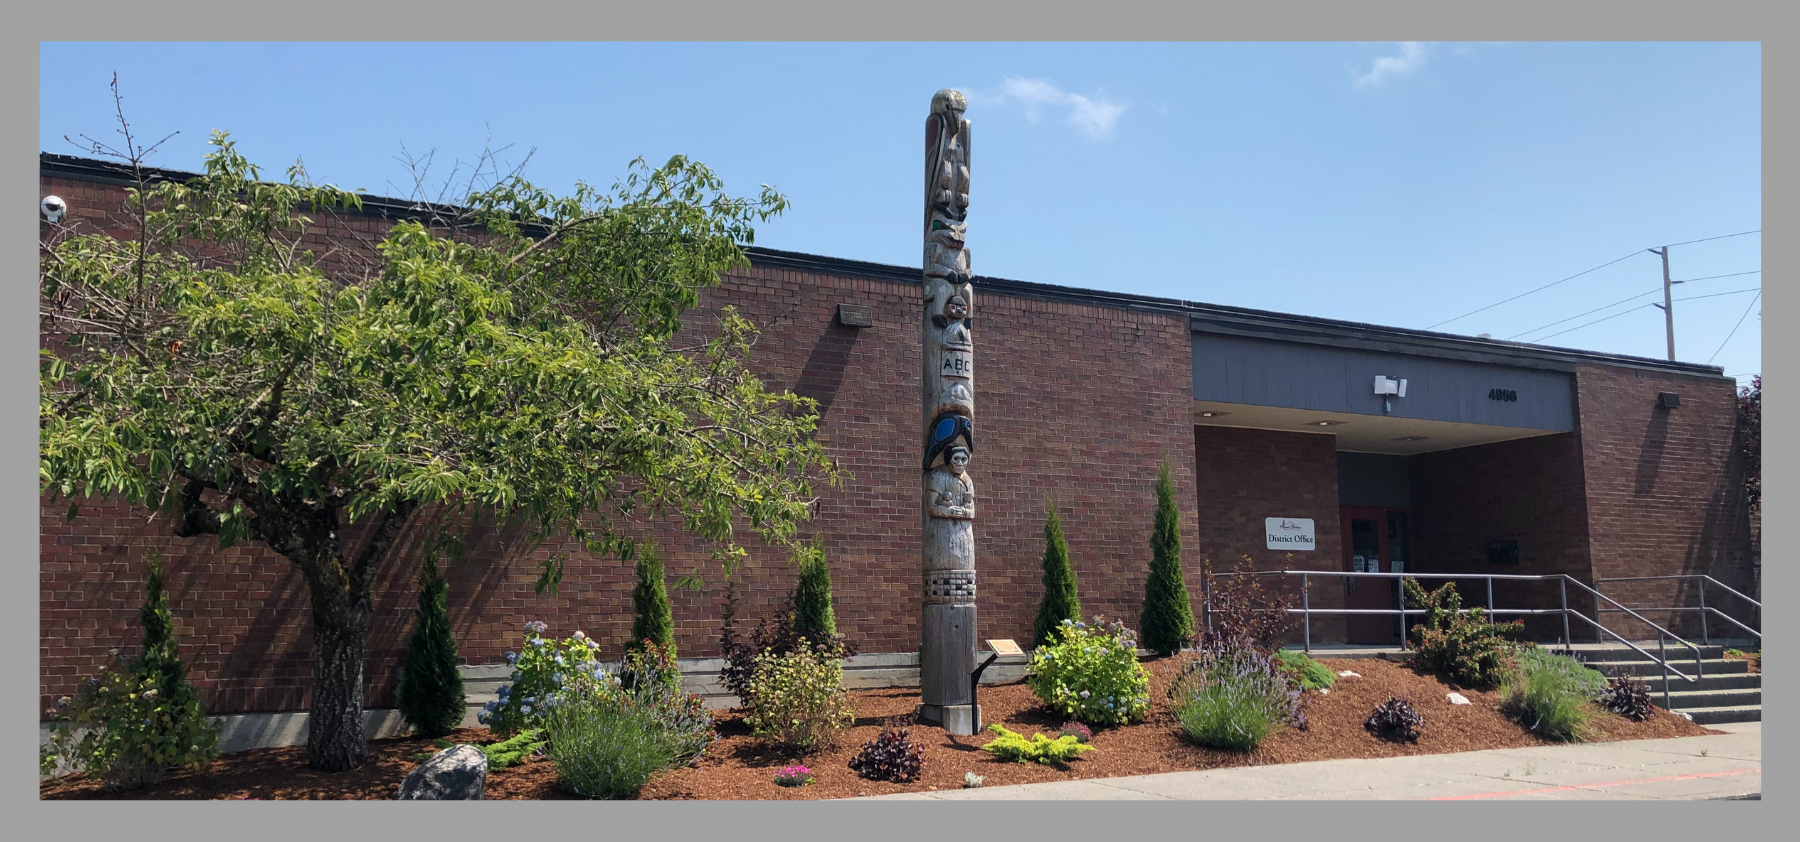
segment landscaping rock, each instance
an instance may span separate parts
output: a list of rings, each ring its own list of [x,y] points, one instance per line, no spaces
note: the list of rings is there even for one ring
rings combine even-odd
[[[400,788],[397,800],[484,800],[487,771],[487,758],[479,749],[469,745],[459,745],[440,752],[428,759],[406,777]]]
[[[1337,673],[1338,677],[1360,678],[1361,674],[1348,670],[1344,670]]]
[[[1452,692],[1447,694],[1447,699],[1454,705],[1468,705],[1472,702],[1460,693]]]

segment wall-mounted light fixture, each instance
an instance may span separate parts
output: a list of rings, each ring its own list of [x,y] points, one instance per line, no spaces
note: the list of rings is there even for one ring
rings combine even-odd
[[[1391,378],[1377,374],[1374,379],[1374,394],[1378,396],[1384,396],[1384,412],[1392,413],[1392,401],[1394,397],[1402,398],[1406,397],[1407,380]]]
[[[1666,392],[1661,392],[1658,396],[1658,407],[1665,409],[1673,409],[1680,407],[1680,401],[1678,393]]]

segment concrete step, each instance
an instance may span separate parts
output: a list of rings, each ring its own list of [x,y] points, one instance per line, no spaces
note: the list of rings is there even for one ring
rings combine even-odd
[[[1616,643],[1601,645],[1591,644],[1575,644],[1571,648],[1577,658],[1588,661],[1620,661],[1641,660],[1645,657],[1632,648]],[[1700,652],[1702,658],[1709,660],[1722,658],[1726,647],[1722,645],[1706,645],[1691,641]],[[1693,660],[1694,650],[1670,641],[1665,647],[1668,657]],[[1655,655],[1659,649],[1655,641],[1635,642],[1644,652]],[[1547,648],[1562,651],[1560,644],[1542,644]]]
[[[1670,692],[1702,690],[1728,690],[1761,689],[1761,675],[1748,673],[1730,674],[1716,674],[1708,672],[1696,682],[1690,682],[1671,676]],[[1659,675],[1638,677],[1651,689],[1652,693],[1661,695],[1664,678]]]
[[[1662,675],[1663,667],[1653,661],[1634,660],[1630,661],[1588,661],[1585,665],[1607,675],[1633,675],[1646,678]],[[1704,660],[1701,664],[1701,676],[1724,675],[1740,675],[1748,673],[1748,663],[1740,660],[1726,659]],[[1668,663],[1671,668],[1690,676],[1694,674],[1695,662],[1691,659],[1671,658]]]
[[[1761,705],[1754,705],[1687,709],[1682,711],[1690,716],[1696,724],[1707,725],[1726,723],[1761,721]]]
[[[1671,691],[1668,695],[1669,703],[1674,710],[1686,710],[1728,707],[1760,706],[1761,698],[1761,689],[1736,689],[1734,690],[1703,690]],[[1652,695],[1652,700],[1659,704],[1662,702],[1662,694],[1658,692]]]

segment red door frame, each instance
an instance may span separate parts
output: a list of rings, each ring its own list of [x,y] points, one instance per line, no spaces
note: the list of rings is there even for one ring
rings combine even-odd
[[[1408,511],[1404,509],[1370,506],[1340,506],[1342,556],[1342,571],[1353,572],[1354,540],[1353,521],[1364,520],[1374,523],[1377,542],[1376,556],[1378,569],[1370,572],[1391,572],[1392,556],[1388,532],[1388,513]],[[1392,609],[1400,607],[1397,586],[1392,579],[1345,579],[1344,605],[1348,609]],[[1396,615],[1346,615],[1346,642],[1379,645],[1398,645],[1401,641]]]

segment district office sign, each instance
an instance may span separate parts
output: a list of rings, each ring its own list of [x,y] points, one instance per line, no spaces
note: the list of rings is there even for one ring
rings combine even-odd
[[[1295,551],[1310,551],[1315,549],[1315,528],[1313,519],[1297,518],[1265,518],[1266,547],[1272,550]]]

